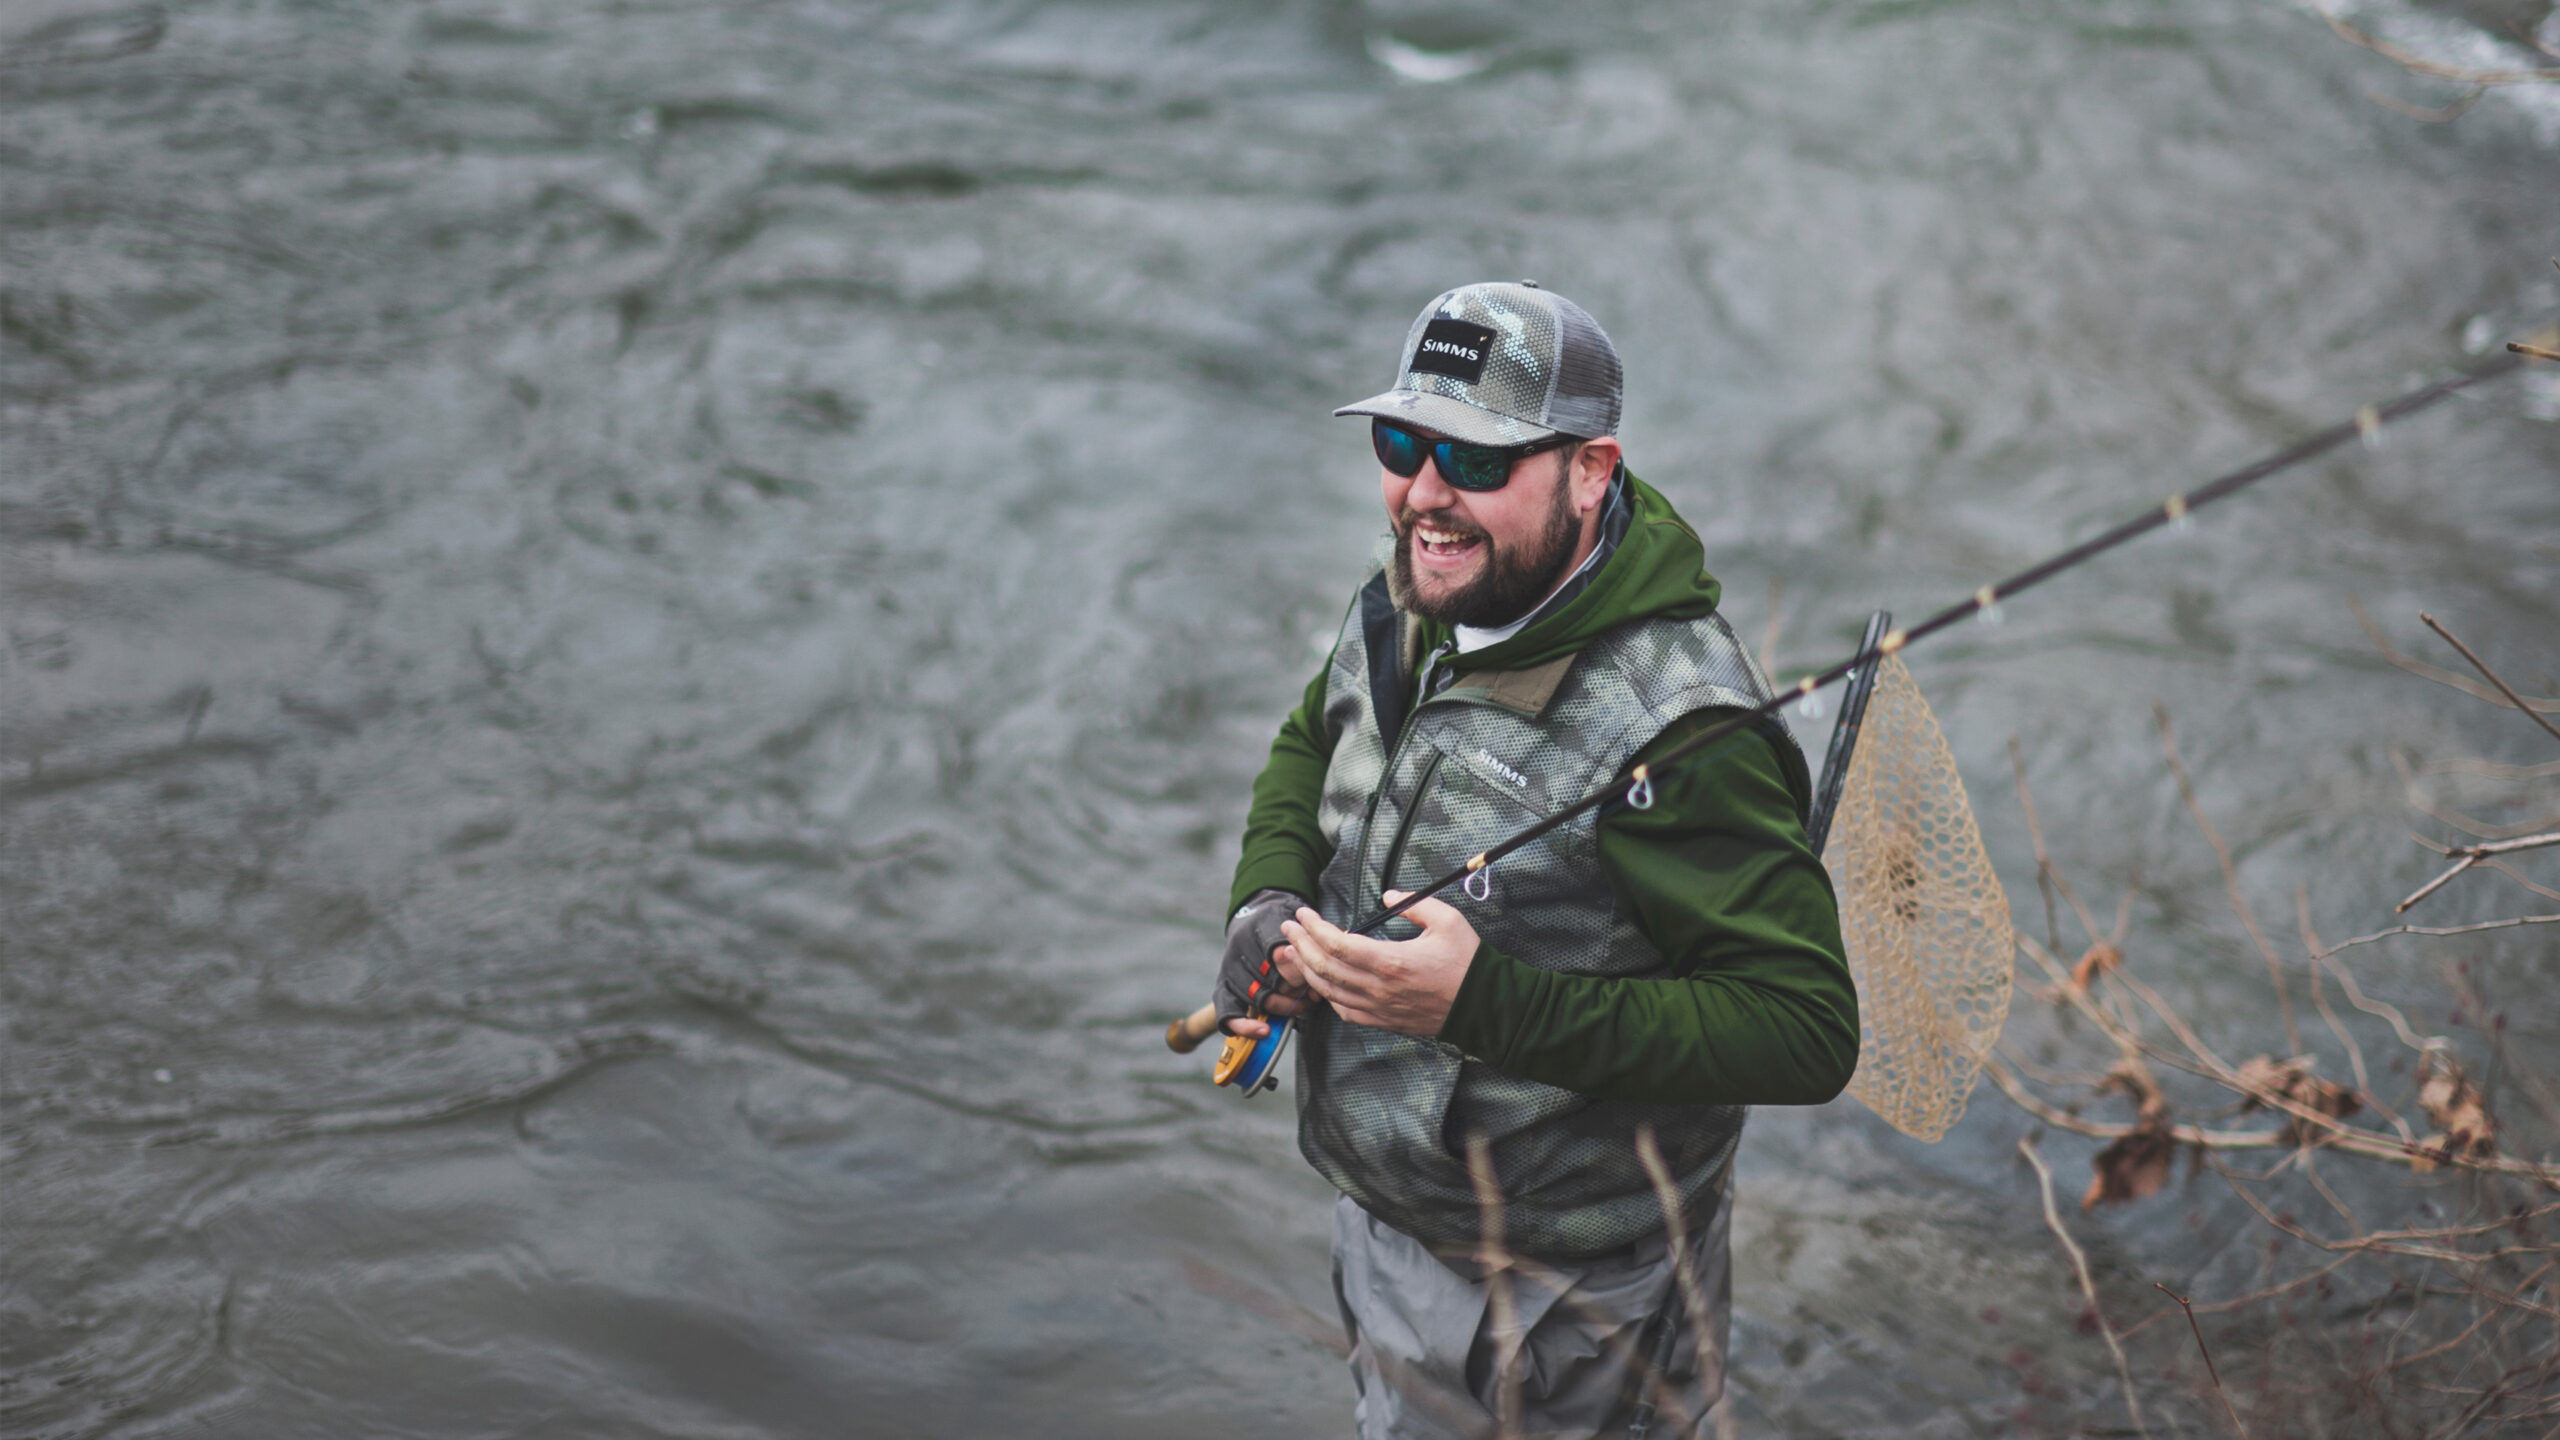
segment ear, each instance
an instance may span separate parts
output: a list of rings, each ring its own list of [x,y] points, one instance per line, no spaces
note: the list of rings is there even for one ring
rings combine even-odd
[[[1622,460],[1622,448],[1614,437],[1600,437],[1584,443],[1576,459],[1573,474],[1568,478],[1575,514],[1586,516],[1596,512],[1605,502],[1609,487]]]

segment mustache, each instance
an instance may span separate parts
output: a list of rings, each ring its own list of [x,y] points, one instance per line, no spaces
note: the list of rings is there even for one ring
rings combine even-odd
[[[1489,533],[1480,527],[1443,512],[1440,516],[1430,520],[1434,529],[1461,539],[1489,539]],[[1398,513],[1393,523],[1399,539],[1409,539],[1417,525],[1423,523],[1426,516],[1407,507]]]

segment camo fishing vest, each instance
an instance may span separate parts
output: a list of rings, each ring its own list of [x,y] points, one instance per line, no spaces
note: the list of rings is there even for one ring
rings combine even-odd
[[[1364,587],[1343,628],[1327,678],[1326,720],[1336,736],[1318,820],[1336,849],[1319,882],[1319,912],[1346,926],[1376,909],[1382,890],[1436,876],[1615,776],[1671,721],[1705,706],[1752,707],[1770,696],[1766,678],[1719,613],[1696,621],[1636,620],[1609,631],[1575,654],[1527,671],[1471,673],[1413,703],[1409,627],[1392,605],[1382,570]],[[1340,1190],[1386,1223],[1443,1252],[1474,1247],[1481,1214],[1465,1159],[1468,1134],[1485,1135],[1504,1204],[1507,1245],[1525,1255],[1559,1261],[1598,1257],[1662,1230],[1666,1218],[1634,1145],[1637,1127],[1650,1123],[1690,1216],[1704,1220],[1745,1121],[1745,1108],[1608,1102],[1504,1074],[1445,1043],[1349,1023],[1321,1010],[1302,1025],[1298,1055],[1299,1144],[1307,1160]],[[1488,944],[1540,969],[1591,976],[1662,977],[1674,973],[1613,897],[1598,861],[1595,818],[1588,813],[1490,867],[1488,898],[1444,892]],[[1385,934],[1407,939],[1416,927],[1396,920]]]

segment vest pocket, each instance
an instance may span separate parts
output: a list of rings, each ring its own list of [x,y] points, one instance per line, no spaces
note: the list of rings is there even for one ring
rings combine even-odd
[[[1440,783],[1443,796],[1452,806],[1451,818],[1464,827],[1480,814],[1493,813],[1506,818],[1506,831],[1547,815],[1552,807],[1576,797],[1558,798],[1549,794],[1532,756],[1548,747],[1537,745],[1520,746],[1516,756],[1499,753],[1478,728],[1468,727],[1445,739],[1433,736],[1434,749],[1455,766],[1455,772],[1444,768]]]

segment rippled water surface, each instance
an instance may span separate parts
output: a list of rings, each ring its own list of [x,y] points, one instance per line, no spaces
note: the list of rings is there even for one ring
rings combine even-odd
[[[1453,282],[1530,275],[1586,304],[1626,352],[1632,461],[1698,522],[1746,634],[1783,577],[1782,666],[1831,659],[1875,604],[1917,613],[2169,489],[2250,457],[2560,310],[2560,160],[2537,96],[2496,95],[2452,125],[2424,125],[2367,97],[2444,102],[2298,9],[2251,0],[1515,5],[328,3],[220,0],[164,10],[25,1],[0,22],[0,1431],[11,1435],[1088,1436],[1342,1434],[1350,1393],[1326,1349],[1325,1188],[1295,1157],[1286,1104],[1216,1094],[1157,1034],[1203,996],[1248,779],[1338,617],[1380,520],[1363,436],[1325,411],[1382,385],[1413,309]],[[2005,749],[2018,736],[2061,862],[2102,898],[2132,883],[2137,955],[2237,1046],[2273,1018],[2160,765],[2148,705],[2162,699],[2270,918],[2305,884],[2329,934],[2372,928],[2422,875],[2391,753],[2540,761],[2535,732],[2380,664],[2344,602],[2417,649],[2424,605],[2547,692],[2560,613],[2560,389],[2512,380],[2069,581],[1918,657],[2023,920],[2042,927]],[[1976,1434],[2022,1403],[2015,1345],[2100,1376],[2010,1150],[2023,1119],[1987,1092],[1947,1143],[1916,1146],[1848,1103],[1757,1117],[1742,1166],[1736,1389],[1747,1430]],[[2203,1189],[2086,1223],[2104,1262],[2194,1279]],[[2416,951],[2359,962],[2380,993],[2434,994]],[[2553,978],[2548,947],[2495,950],[2520,983]]]

